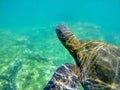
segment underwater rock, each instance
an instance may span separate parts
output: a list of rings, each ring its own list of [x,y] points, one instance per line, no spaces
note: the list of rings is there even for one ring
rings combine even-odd
[[[23,36],[21,38],[20,36],[17,40],[16,38],[16,42],[19,44],[17,45],[25,44],[29,44],[30,43],[27,37]]]
[[[17,38],[15,42],[17,43],[15,43],[16,45],[17,46],[26,48],[30,48],[31,49],[33,47],[30,41],[29,37],[25,36],[24,36]]]
[[[50,60],[48,58],[44,57],[38,53],[31,53],[33,52],[29,53],[28,52],[27,57],[28,59],[39,62],[48,62]]]
[[[22,61],[20,60],[16,60],[13,66],[14,67],[12,67],[8,70],[7,74],[2,74],[1,72],[0,76],[0,80],[2,80],[2,84],[1,82],[2,86],[1,84],[0,87],[2,90],[17,90],[16,82],[15,81],[17,74],[21,68],[22,66]]]

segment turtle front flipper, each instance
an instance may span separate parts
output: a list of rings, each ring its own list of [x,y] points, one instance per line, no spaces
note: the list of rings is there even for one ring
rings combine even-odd
[[[77,54],[80,50],[82,44],[80,40],[75,36],[67,26],[63,25],[58,25],[56,28],[56,32],[59,39],[65,47],[70,53],[76,61],[76,63],[79,67],[80,63],[77,59],[78,54],[77,56]]]
[[[63,65],[57,69],[52,78],[48,83],[46,87],[45,86],[44,90],[79,90],[81,87],[82,89],[82,87],[79,80],[79,71],[80,71],[78,67],[72,64],[68,63],[67,63]]]

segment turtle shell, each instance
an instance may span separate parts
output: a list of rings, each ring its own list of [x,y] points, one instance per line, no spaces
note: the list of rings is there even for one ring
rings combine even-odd
[[[95,41],[87,41],[87,42],[83,44],[80,50],[77,54],[77,59],[80,65],[82,70],[81,75],[82,73],[82,78],[81,82],[85,90],[118,90],[119,87],[120,89],[120,48],[117,47],[103,42]]]

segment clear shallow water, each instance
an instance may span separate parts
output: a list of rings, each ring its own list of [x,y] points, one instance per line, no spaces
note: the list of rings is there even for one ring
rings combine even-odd
[[[47,0],[42,1],[38,0],[19,0],[21,1],[13,0],[1,0],[0,3],[0,63],[0,89],[7,90],[5,89],[12,90],[42,90],[48,82],[52,76],[54,72],[58,67],[67,62],[73,63],[75,64],[73,59],[67,51],[62,45],[57,38],[55,31],[55,26],[58,24],[64,24],[68,25],[77,36],[79,38],[85,40],[101,40],[109,43],[115,45],[120,46],[120,34],[119,36],[120,30],[120,0],[103,0],[99,1],[95,0],[90,1],[86,0],[85,1],[79,0],[74,1],[70,0],[53,1]]]

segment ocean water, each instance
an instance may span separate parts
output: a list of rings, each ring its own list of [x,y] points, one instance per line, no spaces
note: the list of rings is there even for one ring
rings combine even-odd
[[[7,0],[0,0],[0,90],[43,90],[43,89],[51,78],[56,69],[62,65],[67,62],[75,64],[74,60],[67,51],[57,38],[55,31],[56,25],[60,24],[64,24],[69,26],[77,37],[83,40],[100,40],[120,47],[120,1],[118,0],[61,0]]]

